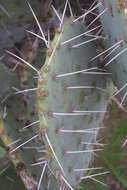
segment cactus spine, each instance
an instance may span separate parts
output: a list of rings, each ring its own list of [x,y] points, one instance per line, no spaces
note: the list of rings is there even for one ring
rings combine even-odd
[[[88,30],[87,26],[79,21],[84,18],[103,4],[99,2],[93,4],[91,9],[79,17],[74,18],[72,10],[68,0],[66,0],[64,10],[61,17],[52,5],[52,8],[57,16],[59,21],[54,24],[59,22],[52,41],[49,30],[46,34],[42,29],[38,19],[40,17],[41,5],[36,15],[34,12],[33,5],[37,5],[35,9],[40,5],[40,2],[35,3],[30,1],[29,7],[32,14],[25,17],[26,12],[21,11],[25,6],[24,2],[21,2],[21,10],[17,9],[15,14],[18,14],[18,18],[13,21],[4,18],[2,13],[3,21],[8,25],[14,29],[15,24],[16,38],[18,33],[17,24],[22,16],[22,27],[25,28],[34,18],[40,31],[38,33],[28,32],[43,40],[47,49],[46,54],[46,59],[44,64],[44,57],[42,62],[39,61],[39,67],[29,63],[29,56],[24,59],[7,50],[6,52],[24,64],[22,73],[26,80],[17,79],[14,73],[13,74],[4,66],[0,64],[0,79],[6,81],[0,85],[5,89],[0,92],[0,98],[2,104],[0,112],[1,123],[0,128],[0,137],[3,142],[5,147],[9,147],[8,154],[8,159],[12,161],[24,184],[26,189],[50,189],[54,190],[59,189],[73,189],[77,188],[80,181],[92,177],[88,173],[92,168],[90,167],[93,160],[93,153],[103,150],[100,148],[96,148],[95,144],[97,144],[96,139],[104,117],[108,104],[113,93],[113,85],[110,75],[113,71],[113,78],[119,88],[125,84],[120,81],[120,76],[125,66],[125,59],[124,55],[121,67],[111,68],[109,65],[110,59],[106,66],[100,62],[97,58],[95,42],[99,39],[106,39],[102,36],[96,35],[91,32],[97,30],[99,26]],[[127,49],[120,46],[125,44],[126,40],[121,36],[117,40],[120,48],[123,48],[123,52]],[[0,49],[3,54],[3,48],[11,48],[13,44],[6,44],[4,39]],[[68,5],[71,14],[71,18],[64,16]],[[15,40],[19,42],[24,38],[24,33],[21,32],[21,37]],[[106,8],[100,14],[111,11],[110,7]],[[30,165],[43,165],[35,169]],[[126,82],[126,76],[123,75],[122,81]],[[10,5],[14,8],[17,0]],[[1,5],[6,7],[7,0]],[[35,105],[38,101],[37,112],[35,109]],[[8,13],[13,9],[8,6]],[[36,73],[35,79],[33,79],[33,72]],[[17,170],[17,165],[20,165],[20,171]],[[26,151],[27,147],[29,149],[35,149],[31,151]],[[23,87],[26,82],[28,89]],[[1,68],[7,71],[3,74]],[[6,77],[5,73],[8,73],[8,80]],[[17,92],[12,91],[12,86]],[[51,179],[47,178],[52,173]],[[29,66],[33,71],[30,70],[26,67]],[[38,84],[34,81],[36,79],[38,79]],[[93,171],[101,168],[93,168]],[[115,80],[116,75],[119,81]],[[23,89],[19,90],[22,84]],[[121,30],[118,34],[122,35]],[[7,100],[3,98],[7,96]],[[126,33],[123,26],[123,31]],[[34,125],[39,124],[39,127]],[[101,174],[106,174],[106,171]],[[113,36],[111,31],[109,33]],[[115,40],[116,35],[112,41]],[[112,5],[116,4],[111,2]],[[34,83],[37,85],[35,88]],[[114,60],[118,57],[114,57]],[[92,25],[95,21],[93,20]],[[42,146],[39,148],[34,148]]]

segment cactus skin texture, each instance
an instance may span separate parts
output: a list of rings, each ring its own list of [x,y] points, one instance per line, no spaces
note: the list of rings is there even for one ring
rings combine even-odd
[[[125,84],[125,88],[121,91],[121,94],[123,97],[127,90],[126,86],[127,80],[127,66],[126,62],[127,58],[127,53],[126,48],[127,48],[126,44],[127,34],[127,3],[123,0],[105,0],[103,1],[103,5],[104,6],[100,7],[100,13],[105,9],[107,8],[107,11],[100,17],[101,19],[104,30],[105,36],[106,34],[109,38],[109,39],[104,41],[104,45],[105,49],[107,49],[118,42],[121,41],[121,44],[119,44],[119,48],[116,49],[109,57],[106,62],[107,63],[114,57],[118,55],[121,51],[125,51],[107,66],[108,69],[112,74],[113,81],[118,88],[119,89],[121,89]],[[127,101],[127,98],[124,100]],[[115,45],[114,49],[116,47]],[[111,49],[109,52],[110,53]]]
[[[68,154],[67,151],[74,151],[93,150],[93,147],[90,145],[83,146],[80,142],[93,143],[96,139],[97,133],[79,133],[75,130],[83,130],[87,129],[93,131],[96,127],[98,132],[100,124],[101,124],[105,113],[90,113],[90,115],[66,116],[60,116],[56,113],[74,113],[73,110],[105,111],[111,95],[113,86],[111,81],[108,76],[101,75],[97,75],[77,74],[69,76],[58,77],[59,74],[71,73],[79,70],[88,69],[94,67],[99,67],[98,61],[92,65],[92,63],[90,63],[90,59],[96,55],[95,47],[93,43],[89,43],[77,48],[73,48],[73,45],[81,43],[88,40],[88,37],[81,37],[75,40],[68,44],[61,45],[61,43],[86,31],[86,27],[78,22],[71,24],[70,25],[71,21],[69,19],[65,19],[62,28],[62,32],[56,34],[51,44],[51,47],[54,52],[52,58],[47,55],[46,61],[44,65],[41,70],[41,75],[42,79],[39,79],[38,84],[37,96],[38,100],[40,120],[40,127],[44,140],[50,160],[50,165],[52,169],[54,174],[60,183],[62,183],[61,173],[65,177],[68,182],[72,187],[76,187],[80,180],[86,173],[82,172],[74,172],[73,169],[78,168],[88,168],[91,162],[93,152],[86,153],[72,154]],[[69,86],[94,86],[94,89],[68,89]],[[74,130],[75,133],[62,133],[61,129],[66,130]],[[98,90],[97,87],[104,89],[104,91]],[[49,139],[51,146],[49,143],[47,139]],[[58,161],[55,160],[57,156]],[[52,147],[55,153],[54,155]],[[57,43],[57,48],[55,48]]]
[[[0,88],[1,86],[0,95],[0,102],[1,104],[2,100],[3,102],[6,97],[7,96],[11,95],[12,91],[12,86],[16,85],[18,84],[18,80],[16,76],[5,66],[1,63],[0,64]]]

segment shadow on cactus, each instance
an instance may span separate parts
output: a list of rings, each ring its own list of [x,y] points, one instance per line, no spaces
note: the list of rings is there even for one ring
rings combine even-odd
[[[4,54],[3,53],[3,49],[6,48],[11,48],[18,43],[21,43],[23,40],[25,36],[25,30],[29,28],[33,23],[34,19],[32,16],[28,6],[27,5],[27,1],[21,1],[13,0],[10,4],[10,1],[8,0],[4,1],[0,0],[0,55]],[[29,1],[30,4],[31,2],[31,6],[34,7],[36,13],[38,17],[41,22],[47,19],[44,12],[42,16],[42,10],[45,9],[45,13],[49,13],[46,10],[47,3],[44,3],[43,1],[43,5],[38,1],[34,2],[30,0]]]

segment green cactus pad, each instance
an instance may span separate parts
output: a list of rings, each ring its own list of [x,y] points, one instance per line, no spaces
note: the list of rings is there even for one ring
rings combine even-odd
[[[127,4],[125,1],[119,0],[104,0],[103,6],[100,9],[100,14],[104,9],[108,9],[107,10],[101,17],[101,19],[104,30],[105,35],[109,37],[108,40],[106,40],[104,41],[105,49],[107,49],[114,45],[122,40],[121,45],[120,43],[115,46],[107,53],[109,53],[119,45],[120,45],[107,59],[105,59],[107,66],[106,68],[108,68],[109,72],[112,72],[112,77],[115,84],[118,88],[119,89],[120,89],[125,86],[125,88],[121,91],[121,95],[124,96],[127,91],[127,86],[126,88],[127,80],[127,66],[126,62],[127,58],[127,45],[126,41],[127,37]],[[118,56],[118,57],[112,61],[111,60],[117,56]],[[117,55],[119,55],[120,52],[124,52],[119,56]],[[127,101],[127,98],[124,100]],[[112,62],[110,63],[109,63],[110,61]]]
[[[83,171],[74,172],[74,169],[79,169],[88,168],[92,159],[93,152],[74,154],[68,154],[67,151],[76,151],[93,150],[94,146],[87,144],[96,141],[97,133],[93,132],[95,127],[97,132],[105,114],[103,113],[90,113],[90,115],[85,115],[82,111],[80,116],[76,116],[76,112],[73,110],[92,111],[106,111],[106,108],[113,90],[112,82],[108,76],[103,74],[102,75],[78,74],[60,77],[60,74],[64,74],[92,68],[93,67],[99,67],[98,61],[93,64],[89,60],[96,55],[96,48],[92,42],[77,48],[71,48],[76,44],[84,42],[90,39],[89,37],[83,36],[76,39],[67,44],[61,45],[61,43],[86,31],[86,27],[78,22],[71,24],[69,19],[66,19],[62,28],[62,32],[56,34],[52,43],[51,44],[51,48],[53,53],[51,56],[47,56],[45,64],[41,70],[41,75],[42,79],[39,78],[37,95],[39,107],[38,108],[41,122],[40,127],[47,149],[47,153],[51,159],[50,164],[54,174],[60,183],[63,176],[71,186],[75,187],[81,179],[87,173]],[[70,89],[67,87],[73,87],[87,86],[94,87],[91,89]],[[59,130],[74,130],[75,132],[65,133]],[[93,133],[83,133],[83,130],[89,130]],[[82,145],[81,142],[86,142],[86,146]],[[81,130],[81,133],[76,132],[76,130]]]
[[[9,158],[13,163],[16,169],[16,172],[19,173],[19,174],[23,181],[26,187],[29,188],[29,186],[33,186],[31,187],[34,188],[38,185],[37,184],[36,180],[32,177],[32,173],[34,176],[34,171],[36,174],[36,172],[37,168],[35,168],[31,167],[32,162],[37,159],[36,158],[37,153],[36,155],[35,153],[36,151],[21,149],[15,152],[11,153],[11,150],[30,138],[35,132],[31,131],[28,132],[24,134],[25,133],[18,131],[25,125],[26,119],[26,114],[28,118],[30,120],[30,116],[28,117],[28,113],[26,109],[23,105],[23,101],[20,97],[16,97],[16,95],[11,95],[7,100],[1,107],[1,119],[2,119],[1,123],[0,132],[0,136],[4,143],[5,147],[7,147],[9,151],[8,154],[9,154]],[[14,142],[16,141],[14,140],[18,140],[20,141],[13,145],[9,145]],[[6,117],[4,117],[4,109],[6,106]],[[33,145],[35,143],[32,143],[32,147],[33,146],[39,146],[37,145]],[[30,143],[26,145],[31,146]],[[41,175],[38,171],[37,174]],[[32,114],[32,118],[34,118],[33,116]]]
[[[2,101],[0,109],[1,113],[0,114],[0,138],[2,139],[3,145],[7,148],[8,152],[8,157],[13,163],[15,167],[16,171],[20,176],[25,184],[26,188],[34,188],[36,189],[43,169],[43,165],[41,166],[31,166],[31,164],[35,162],[40,162],[36,160],[45,156],[45,154],[41,152],[38,152],[36,148],[34,149],[26,149],[22,147],[22,148],[14,153],[9,152],[19,145],[25,142],[38,133],[39,129],[39,125],[34,125],[25,131],[20,131],[23,127],[29,124],[38,120],[39,119],[35,108],[36,106],[36,101],[35,92],[24,94],[26,95],[18,94],[14,94],[14,90],[11,89],[10,95],[3,102],[5,95],[9,95],[9,91],[12,86],[20,90],[20,81],[18,81],[16,74],[1,63],[1,73],[0,78],[1,78],[0,82],[1,87],[6,91],[1,91],[2,96],[1,97]],[[51,190],[51,188],[55,190],[59,189],[53,177],[52,176],[50,180],[48,176],[50,171],[46,170],[45,173],[44,178],[40,186],[40,190],[45,189],[49,186]],[[32,70],[26,70],[27,80],[27,84],[30,88],[34,88],[37,81],[36,79],[30,80],[34,76]],[[23,146],[34,147],[42,147],[42,149],[45,149],[43,141],[41,141],[37,138]],[[19,139],[20,141],[15,144],[10,144]],[[1,149],[0,155],[1,157],[3,153],[3,149]],[[37,62],[37,67],[40,67]],[[50,181],[50,187],[49,185]]]

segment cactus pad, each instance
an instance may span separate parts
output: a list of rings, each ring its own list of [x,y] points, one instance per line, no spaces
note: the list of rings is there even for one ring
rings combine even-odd
[[[106,35],[109,37],[108,40],[104,41],[105,49],[107,49],[113,46],[107,53],[110,53],[112,50],[112,53],[105,59],[106,63],[105,66],[108,68],[109,72],[112,72],[113,81],[120,91],[121,88],[121,93],[124,99],[121,101],[127,100],[127,98],[123,96],[125,95],[126,97],[127,87],[127,66],[126,62],[127,58],[127,45],[126,41],[127,37],[127,4],[125,1],[119,0],[104,0],[103,5],[100,9],[100,14],[103,10],[107,10],[106,11],[101,17],[101,19],[105,34]]]
[[[50,165],[54,174],[60,183],[63,181],[71,185],[68,185],[71,189],[77,185],[84,175],[88,175],[83,171],[75,171],[78,169],[88,168],[91,162],[94,150],[94,148],[90,143],[96,142],[97,133],[102,122],[105,111],[110,97],[112,93],[112,83],[109,77],[105,73],[100,75],[80,72],[83,70],[91,69],[93,71],[97,71],[97,69],[93,70],[91,68],[99,67],[98,60],[93,65],[89,60],[96,55],[96,49],[93,43],[90,42],[86,44],[77,47],[76,44],[81,44],[91,39],[87,36],[83,36],[71,41],[68,43],[64,43],[65,41],[77,36],[86,31],[86,27],[78,22],[72,24],[69,19],[65,19],[61,31],[56,34],[51,44],[52,53],[51,56],[47,55],[45,64],[41,70],[41,77],[38,82],[37,98],[39,107],[38,107],[40,118],[40,127],[50,160]],[[77,74],[75,73],[76,71],[80,71]],[[84,112],[88,110],[88,114]],[[86,143],[84,146],[83,142]]]

